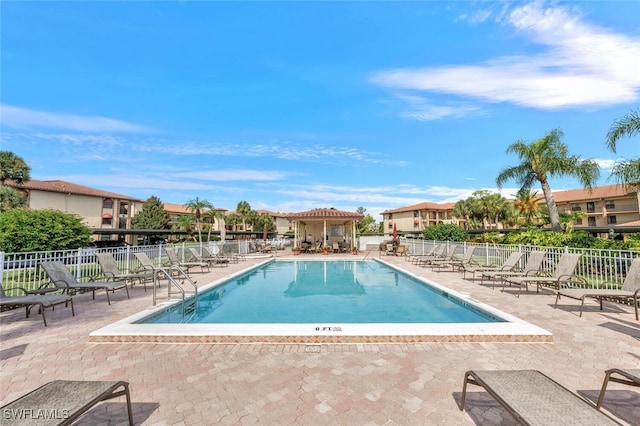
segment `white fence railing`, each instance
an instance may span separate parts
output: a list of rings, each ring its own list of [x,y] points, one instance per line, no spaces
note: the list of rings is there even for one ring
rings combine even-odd
[[[513,251],[525,254],[521,260],[522,267],[531,251],[547,251],[543,267],[544,272],[552,272],[561,254],[566,253],[578,253],[582,254],[575,274],[586,279],[590,286],[601,288],[617,288],[623,281],[632,260],[640,255],[640,251],[626,250],[613,250],[559,247],[545,247],[525,245],[507,245],[487,243],[475,243],[443,242],[424,240],[402,239],[400,243],[408,246],[408,253],[416,255],[427,253],[436,244],[459,245],[458,252],[462,256],[470,247],[475,247],[473,259],[481,265],[502,264]]]
[[[17,287],[32,290],[47,283],[48,279],[44,271],[39,267],[39,263],[49,261],[60,261],[66,264],[78,279],[100,278],[101,274],[101,269],[94,254],[106,252],[112,253],[120,267],[125,272],[136,270],[141,266],[135,257],[133,253],[143,252],[158,265],[162,265],[168,260],[162,244],[154,246],[132,246],[96,249],[92,248],[83,248],[72,250],[51,251],[43,252],[0,253],[0,283],[5,290]],[[193,247],[198,249],[205,244],[213,253],[250,255],[259,251],[265,243],[261,240],[234,240],[234,241],[199,243],[184,243],[172,245],[183,259],[189,256],[187,249]],[[8,295],[22,295],[19,291],[8,291]],[[266,241],[274,247],[278,247],[278,241]]]
[[[523,245],[504,245],[485,243],[463,243],[408,239],[401,238],[400,244],[407,245],[409,255],[418,255],[428,252],[431,247],[437,244],[458,244],[458,254],[462,255],[469,247],[475,247],[474,260],[482,265],[501,264],[514,251],[525,253],[521,262],[526,262],[527,254],[535,250],[545,250],[547,254],[543,267],[545,271],[552,272],[560,255],[569,252],[582,254],[576,273],[587,280],[590,286],[597,287],[614,288],[620,285],[632,260],[640,255],[640,251],[633,251],[590,249],[563,247],[543,247]],[[32,290],[48,282],[46,275],[38,266],[40,262],[56,260],[64,262],[81,280],[99,277],[101,273],[95,254],[99,252],[111,252],[125,273],[140,266],[133,253],[143,252],[158,265],[164,264],[167,259],[163,246],[130,246],[119,248],[94,249],[84,248],[73,250],[42,252],[10,253],[0,252],[0,283],[5,290],[16,287]],[[173,245],[180,256],[188,256],[188,248],[206,245],[215,253],[245,255],[259,252],[265,243],[261,240],[236,240],[234,241],[201,243],[185,243]],[[384,242],[384,238],[367,239],[361,236],[358,247],[362,250],[366,247]],[[280,241],[266,241],[276,249],[286,248]]]

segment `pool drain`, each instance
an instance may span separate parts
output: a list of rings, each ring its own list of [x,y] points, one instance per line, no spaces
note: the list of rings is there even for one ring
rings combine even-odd
[[[320,352],[321,345],[307,345],[305,348],[305,352],[310,353],[316,353]]]

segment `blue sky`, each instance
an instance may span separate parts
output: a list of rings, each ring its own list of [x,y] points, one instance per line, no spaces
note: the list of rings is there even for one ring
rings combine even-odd
[[[137,2],[1,2],[1,150],[9,150],[28,160],[34,180],[59,179],[145,199],[154,194],[165,202],[182,204],[197,196],[220,208],[233,209],[241,199],[256,209],[289,212],[328,207],[352,211],[361,206],[379,220],[381,211],[422,202],[455,202],[480,189],[495,190],[495,178],[503,167],[518,164],[515,156],[504,154],[508,145],[518,140],[533,141],[555,127],[562,129],[571,153],[601,162],[601,184],[607,184],[612,162],[640,155],[637,141],[621,140],[616,155],[606,149],[605,137],[612,123],[640,106],[640,2],[445,2]],[[575,178],[552,180],[553,190],[579,188]],[[515,193],[515,182],[501,192],[507,197]]]

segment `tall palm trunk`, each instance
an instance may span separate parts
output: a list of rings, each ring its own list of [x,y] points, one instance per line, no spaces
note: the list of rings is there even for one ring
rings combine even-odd
[[[552,230],[557,232],[561,232],[561,226],[559,216],[559,212],[557,206],[547,179],[542,179],[540,180],[543,193],[547,204]]]

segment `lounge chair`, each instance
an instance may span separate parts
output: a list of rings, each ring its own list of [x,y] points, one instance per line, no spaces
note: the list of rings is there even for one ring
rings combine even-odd
[[[434,260],[443,259],[446,249],[447,248],[445,244],[441,244],[436,246],[426,254],[416,256],[412,263],[419,266],[427,266],[430,262]]]
[[[209,272],[209,266],[208,262],[202,261],[181,261],[179,260],[176,252],[173,248],[165,247],[165,251],[168,257],[170,265],[175,266],[186,269],[187,274],[190,268],[197,267],[201,267],[201,272],[205,273],[205,267]]]
[[[202,255],[194,248],[189,248],[189,252],[193,258],[197,261],[202,261],[206,262],[211,266],[217,265],[223,267],[228,266],[229,262],[229,259],[214,255],[212,256],[206,256]]]
[[[543,262],[546,255],[546,251],[531,251],[525,264],[525,265],[521,271],[516,271],[512,270],[508,271],[488,271],[482,273],[482,278],[487,277],[492,279],[493,287],[495,287],[495,281],[498,279],[503,280],[509,277],[521,277],[536,276],[540,274]]]
[[[69,303],[71,306],[72,316],[75,316],[72,296],[67,294],[65,295],[52,294],[38,295],[29,295],[26,289],[19,287],[15,287],[12,289],[19,289],[26,295],[22,296],[8,296],[0,284],[0,306],[4,307],[17,306],[24,306],[26,310],[26,318],[29,318],[30,311],[33,307],[38,306],[45,326],[47,326],[45,315],[45,308],[50,306],[53,310],[56,305],[64,303],[66,307]]]
[[[475,280],[475,274],[479,272],[482,273],[481,277],[484,277],[484,273],[497,272],[504,272],[513,271],[518,264],[523,254],[522,252],[512,252],[507,258],[502,265],[491,264],[483,266],[476,264],[471,263],[464,265],[462,265],[461,270],[463,273],[463,279],[466,279],[466,273],[472,273],[472,280]]]
[[[467,250],[461,258],[456,258],[455,253],[452,258],[448,260],[436,260],[431,262],[432,269],[438,268],[438,273],[442,267],[451,266],[454,272],[456,268],[460,269],[465,265],[470,265],[473,261],[473,255],[476,248],[475,246],[473,247],[468,247]]]
[[[111,253],[97,253],[96,255],[98,262],[100,265],[103,276],[108,280],[121,281],[129,281],[133,286],[133,282],[137,280],[138,282],[142,283],[146,293],[146,280],[153,280],[153,272],[144,270],[125,273],[120,271],[114,257]]]
[[[640,387],[640,369],[623,369],[614,368],[605,371],[605,376],[599,397],[597,403],[597,408],[601,408],[607,386],[609,381],[620,383],[632,386]],[[611,376],[615,374],[616,375],[622,376],[622,378]]]
[[[574,281],[578,281],[586,285],[586,280],[576,276],[575,271],[582,255],[578,253],[563,253],[560,258],[552,276],[534,276],[512,277],[508,277],[503,280],[511,285],[514,284],[519,286],[517,296],[519,297],[521,288],[524,286],[527,291],[529,286],[535,284],[537,294],[542,285],[554,287],[556,290],[560,290],[563,285],[568,285]]]
[[[46,262],[41,262],[40,265],[44,270],[53,284],[65,293],[69,294],[80,291],[92,291],[93,300],[95,297],[95,290],[105,290],[109,306],[110,302],[109,292],[124,288],[127,294],[127,298],[130,298],[127,284],[119,281],[105,281],[79,282],[76,278],[66,267],[62,262],[56,261],[50,261]]]
[[[202,246],[202,255],[204,259],[210,258],[214,258],[223,262],[230,263],[238,263],[242,259],[246,260],[246,258],[238,254],[232,254],[228,255],[221,252],[220,248],[218,248],[218,252],[214,253],[212,250],[205,246]]]
[[[588,402],[542,373],[534,370],[472,371],[465,372],[460,405],[459,409],[464,411],[467,385],[469,383],[481,386],[514,417],[517,422],[524,425],[587,425],[600,426],[621,424],[598,409]]]
[[[407,246],[403,245],[398,245],[396,252],[396,255],[399,256],[407,256]]]
[[[434,252],[433,256],[427,257],[422,259],[418,264],[419,266],[424,267],[431,266],[434,262],[449,261],[454,259],[454,256],[458,246],[456,245],[451,245],[445,255],[445,250],[447,250],[446,245],[442,245],[442,250],[436,249]]]
[[[20,424],[59,425],[68,425],[75,424],[80,417],[100,402],[122,396],[126,397],[128,420],[130,426],[134,426],[129,386],[128,382],[121,381],[77,381],[55,380],[44,385],[1,407],[0,410],[3,414],[4,425]],[[39,412],[46,414],[52,417],[39,416]]]
[[[565,296],[577,300],[581,300],[580,317],[582,315],[585,299],[591,297],[598,299],[600,303],[600,310],[603,310],[603,299],[616,299],[621,300],[633,299],[636,320],[639,320],[638,304],[640,300],[640,257],[633,260],[623,283],[622,288],[618,290],[610,289],[567,288],[559,289],[554,307],[556,306],[561,296]]]
[[[418,253],[410,254],[407,258],[406,260],[411,262],[411,263],[415,264],[419,263],[421,259],[426,258],[432,256],[436,253],[436,250],[444,250],[444,246],[442,245],[432,245],[426,252],[422,253]]]

